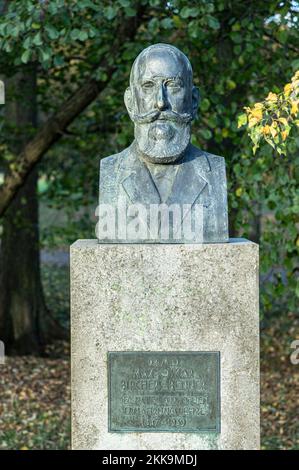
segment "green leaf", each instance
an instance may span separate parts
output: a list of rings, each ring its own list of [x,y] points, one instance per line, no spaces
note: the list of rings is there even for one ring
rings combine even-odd
[[[24,51],[21,57],[21,62],[25,64],[30,60],[31,52],[31,51],[27,49],[27,50]]]
[[[106,71],[100,68],[98,68],[94,73],[93,75],[96,80],[99,81],[106,81],[108,77]]]
[[[207,22],[209,27],[215,30],[219,29],[220,28],[220,24],[218,20],[218,19],[213,16],[209,15],[207,15]]]
[[[296,71],[299,69],[299,59],[296,59],[292,61],[291,64],[293,70]]]
[[[227,79],[226,84],[227,84],[227,88],[230,90],[231,90],[235,89],[237,85],[236,84],[233,80],[229,79]]]
[[[41,36],[41,34],[39,31],[33,38],[32,43],[37,46],[41,46],[43,43]]]
[[[252,147],[253,155],[255,155],[258,148],[259,148],[259,144],[258,143],[256,144]]]
[[[206,129],[200,129],[199,132],[202,137],[206,140],[208,140],[212,138],[212,134],[210,130]]]
[[[54,60],[54,65],[56,66],[60,66],[64,65],[65,61],[64,62],[64,57],[60,55],[55,55]]]
[[[5,40],[7,41],[3,41],[2,45],[2,49],[6,51],[8,53],[10,53],[12,51],[12,47],[11,42],[10,40]]]
[[[37,30],[41,28],[41,25],[38,23],[34,22],[34,24],[33,22],[31,26],[32,28],[33,29]]]
[[[95,5],[95,2],[93,2],[90,0],[80,0],[80,2],[78,2],[78,5],[80,8],[81,9],[89,8],[95,11],[100,11],[100,5]]]
[[[59,33],[57,29],[51,25],[46,25],[45,28],[46,31],[49,37],[49,38],[53,40],[58,38],[59,37]]]
[[[239,128],[245,125],[246,123],[247,125],[247,114],[245,113],[243,113],[239,115],[237,119],[238,127]]]
[[[130,7],[131,2],[129,1],[131,0],[118,0],[120,5],[124,8]]]
[[[91,26],[88,32],[89,37],[92,38],[96,37],[98,32],[97,32],[96,28],[92,27]]]
[[[200,105],[200,109],[203,111],[207,111],[209,109],[210,105],[210,101],[206,98],[204,98],[201,103]]]
[[[230,36],[233,42],[237,44],[241,44],[243,40],[241,34],[237,32],[234,32],[230,34]]]
[[[287,30],[283,29],[281,30],[279,30],[277,34],[278,39],[282,44],[286,44],[288,39],[288,34]]]
[[[1,24],[0,25],[0,35],[5,36],[6,32],[6,29],[7,23],[3,23]]]
[[[49,2],[47,6],[47,10],[50,14],[54,16],[55,15],[56,15],[58,10],[56,2],[52,1],[50,2]]]
[[[20,29],[19,25],[16,25],[13,29],[12,27],[11,33],[10,33],[12,37],[17,38],[19,36],[20,30]]]
[[[149,20],[148,27],[149,31],[153,34],[157,34],[157,33],[159,29],[159,20],[157,18],[153,18]]]
[[[117,14],[117,8],[112,6],[109,6],[104,8],[104,16],[109,20],[111,20],[115,18]]]
[[[201,31],[200,27],[198,23],[198,20],[190,20],[188,24],[188,33],[191,38],[196,39],[200,39]]]
[[[28,36],[23,43],[23,47],[26,49],[29,49],[30,48],[32,43],[32,39],[31,36]]]
[[[199,15],[199,9],[195,7],[189,8],[191,7],[183,7],[181,11],[180,12],[180,16],[185,19],[189,17],[195,17]]]
[[[85,41],[88,37],[88,33],[85,31],[80,31],[78,38],[81,41]]]
[[[125,12],[126,16],[131,17],[137,16],[136,15],[136,9],[132,8],[133,7],[129,7],[125,9]]]
[[[164,18],[161,22],[161,24],[162,28],[166,29],[170,29],[173,28],[173,20],[170,18]]]
[[[79,39],[80,31],[80,30],[76,28],[72,30],[70,34],[71,39],[73,40],[77,40]]]
[[[47,62],[51,57],[51,52],[52,52],[50,48],[39,48],[39,54],[40,60],[43,64],[43,62]]]

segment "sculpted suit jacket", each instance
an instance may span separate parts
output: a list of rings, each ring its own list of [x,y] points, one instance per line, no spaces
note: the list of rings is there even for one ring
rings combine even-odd
[[[145,235],[130,236],[118,235],[118,226],[125,224],[129,225],[136,214],[132,211],[125,221],[116,217],[116,237],[109,235],[103,238],[102,231],[98,237],[100,242],[129,243],[147,242],[162,243],[207,243],[228,242],[227,190],[225,164],[224,158],[210,154],[190,145],[183,159],[178,162],[170,165],[178,165],[176,174],[169,197],[165,203],[169,206],[176,204],[182,208],[180,221],[181,233],[179,237],[171,239],[162,239],[160,231],[154,234],[150,224],[149,210],[146,214],[143,209],[138,215],[140,224],[146,231]],[[141,204],[143,208],[161,204],[161,199],[157,188],[147,166],[139,157],[134,142],[131,146],[120,153],[102,159],[100,163],[100,213],[102,205],[109,205],[113,208],[123,207],[124,201],[127,206]],[[191,219],[194,235],[192,240],[184,235],[184,224]],[[104,211],[107,222],[114,224],[113,213]],[[199,213],[202,221],[200,229],[200,224],[195,225],[195,219]],[[196,207],[201,207],[200,211],[196,212]],[[176,230],[178,225],[176,218]]]

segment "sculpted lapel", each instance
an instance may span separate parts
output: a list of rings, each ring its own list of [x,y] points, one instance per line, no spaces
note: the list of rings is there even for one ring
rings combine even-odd
[[[179,168],[173,185],[171,193],[167,200],[167,204],[194,204],[208,183],[207,179],[207,175],[211,170],[208,158],[203,152],[202,156],[195,156],[191,153],[191,158],[189,157],[178,164]],[[119,169],[125,176],[120,178],[123,187],[129,199],[131,204],[141,203],[144,204],[160,204],[161,200],[157,189],[148,169],[138,156],[133,145],[129,154],[122,162]],[[207,199],[204,204],[206,207],[210,204]]]
[[[133,145],[131,146],[129,154],[126,160],[123,160],[120,170],[125,176],[121,178],[121,184],[127,195],[131,204],[135,204],[139,203],[147,205],[148,204],[160,204],[160,197],[149,171],[144,163],[139,158]]]

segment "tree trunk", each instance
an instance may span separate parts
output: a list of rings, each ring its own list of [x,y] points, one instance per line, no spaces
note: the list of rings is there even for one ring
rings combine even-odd
[[[0,338],[4,341],[7,353],[28,354],[39,354],[46,339],[46,321],[47,311],[44,300],[40,272],[39,245],[38,207],[37,192],[37,170],[35,169],[30,176],[8,209],[3,219],[3,230],[1,246],[0,269]],[[10,137],[12,141],[11,150],[16,155],[26,143],[30,135],[30,128],[35,127],[37,114],[36,99],[36,78],[35,69],[32,65],[23,67],[21,71],[9,81],[5,112],[7,125],[12,126]],[[13,97],[9,99],[9,93],[13,93]]]
[[[9,208],[4,218],[1,251],[0,315],[1,322],[0,329],[0,336],[4,341],[7,353],[30,354],[37,354],[41,352],[42,339],[39,333],[39,317],[45,315],[46,311],[44,303],[40,278],[39,256],[38,209],[36,192],[37,174],[35,170],[30,176],[18,195]]]

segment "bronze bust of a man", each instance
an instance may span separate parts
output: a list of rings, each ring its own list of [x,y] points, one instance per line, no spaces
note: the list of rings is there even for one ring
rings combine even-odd
[[[131,69],[130,85],[125,92],[125,103],[130,117],[134,124],[135,139],[129,147],[118,154],[103,158],[100,164],[100,192],[99,221],[97,229],[98,238],[102,242],[153,243],[215,243],[228,241],[227,190],[224,158],[204,152],[191,144],[191,122],[196,116],[199,100],[199,91],[193,84],[193,76],[191,64],[186,56],[174,46],[166,44],[156,44],[145,49],[138,55]]]

